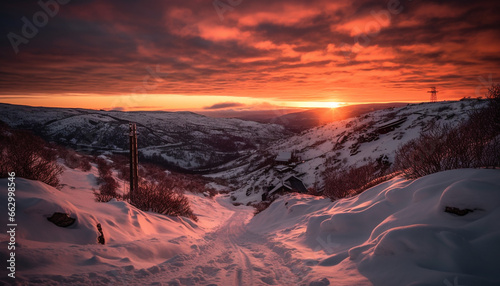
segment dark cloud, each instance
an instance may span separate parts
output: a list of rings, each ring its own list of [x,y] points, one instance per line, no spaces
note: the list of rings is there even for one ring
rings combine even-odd
[[[239,107],[243,107],[246,105],[241,103],[235,102],[222,102],[224,103],[219,103],[209,106],[203,108],[206,110],[215,110],[231,108]]]
[[[74,0],[65,5],[60,5],[59,10],[35,35],[19,45],[19,53],[15,53],[7,35],[13,33],[23,37],[21,17],[25,17],[32,22],[34,14],[42,10],[36,1],[8,1],[0,13],[0,34],[4,35],[0,43],[0,94],[29,96],[71,93],[114,95],[129,94],[143,86],[144,78],[149,75],[148,68],[158,65],[168,75],[149,92],[157,94],[210,95],[225,95],[293,100],[324,99],[332,95],[326,91],[336,87],[338,100],[369,100],[362,90],[395,89],[394,93],[381,92],[391,99],[414,87],[414,83],[437,81],[437,85],[463,90],[466,84],[474,91],[478,75],[490,74],[498,81],[500,63],[498,52],[500,33],[498,28],[500,3],[492,0],[466,1],[401,1],[402,13],[390,13],[387,9],[388,1],[365,0],[347,1],[283,1],[245,0],[233,10],[225,12],[222,22],[211,2],[203,0],[183,1],[88,1]],[[375,15],[390,14],[390,22],[382,23]],[[369,28],[377,25],[381,30],[371,34]]]

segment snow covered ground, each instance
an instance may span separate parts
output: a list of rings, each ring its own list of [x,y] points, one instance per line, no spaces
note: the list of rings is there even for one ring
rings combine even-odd
[[[328,200],[307,196],[290,195],[277,200],[266,210],[254,218],[248,226],[250,230],[267,235],[280,242],[305,264],[316,265],[308,275],[315,277],[326,277],[335,285],[500,285],[500,274],[498,260],[500,256],[500,232],[497,225],[500,220],[500,170],[481,170],[465,169],[442,172],[411,181],[398,177],[374,187],[355,197],[332,203]],[[463,217],[445,211],[445,207],[474,210]]]
[[[198,195],[188,195],[199,221],[195,223],[188,219],[168,217],[138,210],[124,202],[95,203],[90,189],[95,185],[95,168],[87,173],[67,169],[63,176],[64,187],[60,191],[38,182],[17,178],[16,205],[16,218],[18,225],[16,236],[16,280],[19,284],[40,285],[326,285],[461,285],[500,285],[500,277],[497,260],[500,255],[500,232],[497,227],[500,220],[500,170],[456,170],[439,173],[411,181],[398,177],[370,189],[356,197],[335,202],[306,195],[289,195],[277,200],[266,210],[253,217],[253,208],[231,205],[228,195],[218,195],[214,200]],[[59,228],[46,219],[56,211],[66,212],[77,218],[76,224],[67,228]],[[0,179],[0,201],[7,202],[7,179]],[[0,238],[4,246],[0,250],[0,260],[7,260],[6,232],[2,231]],[[97,244],[97,223],[101,223],[107,245]],[[473,211],[463,216],[445,212],[446,207]],[[12,283],[11,279],[2,274],[0,282]],[[7,213],[7,203],[1,203],[0,212]]]
[[[197,223],[189,219],[172,217],[141,211],[125,202],[113,200],[107,203],[95,203],[92,188],[97,188],[96,181],[97,171],[94,166],[90,172],[83,172],[66,168],[61,181],[63,188],[59,190],[40,182],[16,178],[16,222],[18,226],[16,232],[16,257],[18,282],[29,280],[30,284],[35,283],[42,285],[53,283],[71,284],[76,283],[85,284],[89,283],[106,284],[108,280],[118,279],[117,273],[124,271],[140,274],[147,269],[154,272],[160,263],[179,254],[189,253],[206,233],[216,228],[228,218],[229,211],[214,207],[217,203],[200,195],[187,194],[199,219]],[[66,213],[76,219],[76,223],[68,228],[61,228],[46,220],[55,212]],[[7,214],[7,179],[0,179],[0,201],[4,202],[0,207],[3,213]],[[0,235],[3,247],[0,251],[0,256],[3,261],[7,260],[7,242],[9,238],[5,230]],[[98,222],[102,227],[106,245],[97,244],[98,231],[97,226]],[[7,216],[2,216],[3,228],[7,223]],[[8,281],[3,274],[0,281]]]

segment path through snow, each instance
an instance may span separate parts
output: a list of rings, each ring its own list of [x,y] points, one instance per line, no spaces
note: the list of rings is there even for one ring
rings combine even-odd
[[[144,277],[132,279],[123,278],[123,282],[135,283],[148,285],[297,285],[301,280],[302,271],[292,263],[289,253],[278,248],[274,248],[272,243],[264,237],[247,230],[246,225],[253,215],[253,208],[241,206],[236,207],[229,203],[226,197],[218,197],[217,202],[234,213],[217,230],[206,235],[199,245],[192,245],[193,253],[186,255],[178,255],[160,265],[158,273],[145,273]]]

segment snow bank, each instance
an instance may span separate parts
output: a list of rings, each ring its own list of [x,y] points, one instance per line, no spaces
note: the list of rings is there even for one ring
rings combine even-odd
[[[283,197],[275,202],[266,210],[255,217],[248,226],[254,232],[267,233],[294,250],[309,265],[314,265],[313,273],[322,273],[342,285],[352,284],[352,277],[342,282],[346,275],[363,276],[369,279],[365,284],[384,285],[455,285],[500,285],[500,274],[497,261],[500,256],[500,231],[497,226],[500,219],[500,171],[464,169],[442,172],[411,181],[398,177],[374,187],[356,197],[333,202],[304,195]],[[462,216],[444,210],[467,210],[472,211]]]
[[[196,230],[197,226],[186,218],[174,218],[140,211],[125,202],[113,200],[108,203],[95,203],[91,191],[71,190],[60,191],[40,182],[16,178],[16,222],[18,226],[16,232],[16,256],[19,267],[19,274],[44,274],[65,275],[76,273],[95,271],[97,266],[99,270],[113,269],[132,265],[136,267],[148,267],[166,260],[181,252],[189,252],[190,243],[184,246],[180,242],[192,240],[199,237]],[[59,227],[47,220],[55,212],[66,213],[77,219],[75,223],[67,228]],[[7,179],[0,179],[0,201],[7,202]],[[98,245],[97,238],[100,234],[97,228],[98,222],[102,227],[107,245]],[[0,204],[0,212],[7,213],[7,204]],[[0,249],[2,260],[7,254],[7,247]],[[3,243],[9,239],[3,231],[0,238]]]
[[[96,181],[97,170],[94,166],[89,173],[66,168],[61,178],[62,189],[58,190],[43,183],[21,178],[15,178],[16,188],[16,252],[17,276],[28,281],[39,280],[50,284],[54,281],[62,283],[87,283],[107,284],[109,279],[116,280],[115,274],[133,271],[140,275],[147,269],[153,268],[174,257],[193,251],[193,247],[203,242],[205,233],[214,229],[230,217],[230,213],[217,207],[217,202],[213,199],[206,198],[201,195],[187,194],[194,212],[199,218],[197,224],[186,218],[176,218],[139,210],[125,202],[113,200],[107,203],[95,203],[92,188],[98,188]],[[67,213],[77,221],[67,228],[58,227],[47,219],[55,212]],[[0,208],[0,212],[7,214],[7,179],[0,179]],[[101,224],[106,244],[99,244],[97,239],[100,234],[96,225]],[[9,238],[5,230],[0,233],[0,241],[6,246]],[[0,251],[0,259],[6,261],[9,253],[5,246]],[[3,220],[4,229],[7,222],[7,215]]]

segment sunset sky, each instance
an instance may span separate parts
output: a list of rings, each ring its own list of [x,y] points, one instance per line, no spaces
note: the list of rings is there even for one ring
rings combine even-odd
[[[259,109],[274,107],[335,107],[341,104],[380,102],[411,102],[428,101],[430,86],[437,86],[439,100],[453,100],[468,96],[484,96],[488,86],[500,80],[500,1],[353,0],[349,1],[314,0],[310,1],[274,0],[117,1],[41,0],[48,5],[43,7],[36,1],[4,1],[1,16],[0,102],[41,106],[134,110],[192,110]]]

